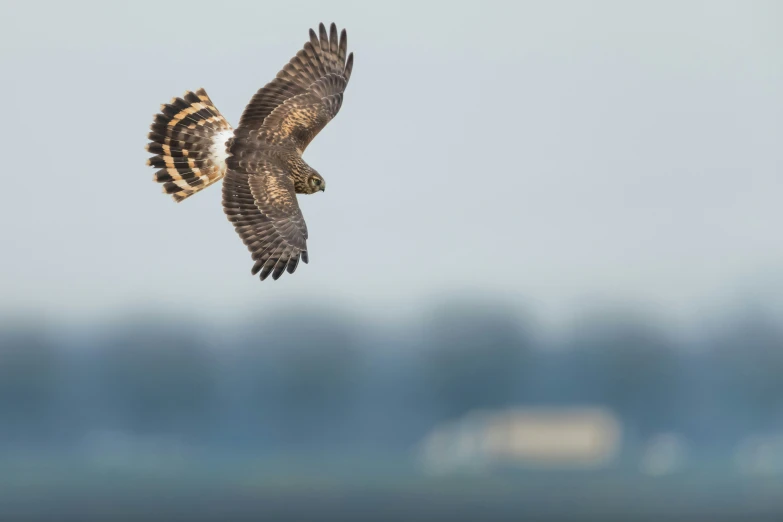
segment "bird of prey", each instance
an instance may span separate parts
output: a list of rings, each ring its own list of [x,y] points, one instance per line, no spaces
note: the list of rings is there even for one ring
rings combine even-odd
[[[286,271],[293,274],[300,260],[308,263],[307,228],[295,194],[311,194],[325,191],[325,179],[302,159],[303,152],[313,139],[339,111],[353,67],[353,53],[347,54],[347,36],[344,28],[339,36],[335,24],[331,24],[329,31],[320,23],[318,35],[312,28],[304,46],[277,74],[273,80],[256,92],[245,109],[235,130],[216,108],[204,89],[186,93],[162,106],[152,125],[147,150],[154,155],[146,163],[159,169],[152,178],[163,185],[163,191],[180,202],[223,178],[223,210],[251,254],[254,262],[251,273],[264,281],[270,274],[275,281]]]

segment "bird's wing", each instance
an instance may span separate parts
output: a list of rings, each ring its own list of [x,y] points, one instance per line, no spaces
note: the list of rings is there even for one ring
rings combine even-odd
[[[306,241],[308,234],[306,224],[298,204],[293,182],[284,170],[271,162],[262,159],[252,164],[246,171],[229,169],[223,183],[223,201],[224,211],[251,253],[254,261],[252,275],[260,273],[260,279],[265,280],[270,274],[276,281],[286,269],[291,274],[297,269],[300,258],[307,264],[308,260]]]
[[[336,26],[332,23],[328,34],[324,25],[320,23],[318,36],[311,28],[310,39],[298,53],[284,66],[275,79],[262,88],[254,95],[243,114],[236,132],[235,155],[241,155],[240,149],[256,140],[281,145],[292,145],[302,152],[312,140],[338,112],[342,103],[343,93],[349,80],[353,65],[353,53],[347,54],[347,35],[344,28],[339,37]]]

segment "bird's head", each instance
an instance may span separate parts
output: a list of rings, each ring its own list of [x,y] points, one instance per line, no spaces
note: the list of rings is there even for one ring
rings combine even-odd
[[[315,172],[309,176],[306,183],[308,193],[311,194],[315,193],[319,191],[325,191],[325,181],[321,175]]]

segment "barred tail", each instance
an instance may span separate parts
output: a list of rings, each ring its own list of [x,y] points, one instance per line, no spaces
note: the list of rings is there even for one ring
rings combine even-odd
[[[148,160],[147,164],[160,169],[154,176],[154,181],[163,184],[163,192],[172,195],[175,201],[179,202],[223,178],[226,172],[227,142],[233,135],[233,129],[216,108],[204,90],[200,89],[194,93],[189,91],[180,98],[175,98],[168,104],[161,105],[161,112],[156,115],[148,137],[151,141],[147,146],[147,150],[155,155]]]

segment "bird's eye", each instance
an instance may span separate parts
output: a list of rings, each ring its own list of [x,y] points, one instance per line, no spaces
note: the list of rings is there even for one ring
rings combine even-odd
[[[321,180],[319,179],[315,179],[314,182],[316,186],[320,186],[321,184]]]

